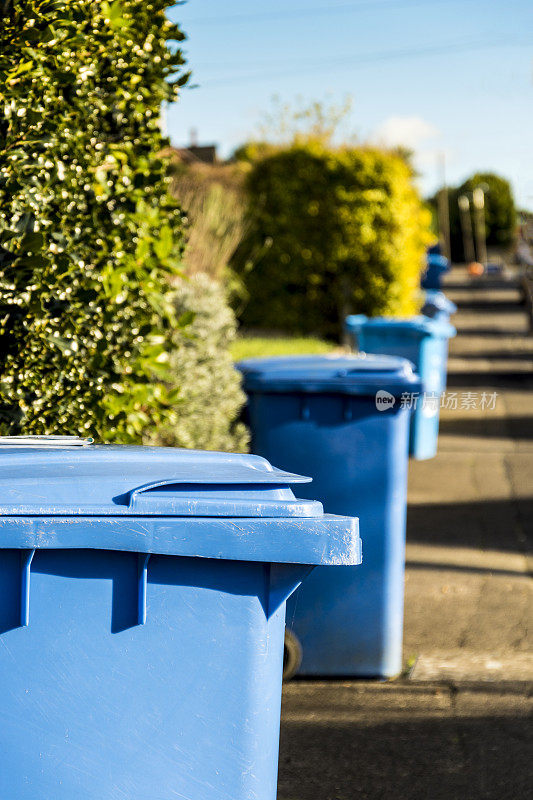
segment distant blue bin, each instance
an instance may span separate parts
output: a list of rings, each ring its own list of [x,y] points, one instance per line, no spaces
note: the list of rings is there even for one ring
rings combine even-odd
[[[315,564],[356,564],[361,560],[356,520],[324,515],[320,503],[295,499],[290,487],[306,480],[279,470],[259,457],[155,448],[96,446],[56,439],[26,444],[2,440],[0,448],[0,797],[6,800],[175,800],[182,797],[192,800],[275,800],[286,599]]]
[[[330,509],[342,514],[358,511],[363,539],[363,565],[354,569],[319,567],[289,601],[287,609],[287,625],[302,646],[302,660],[299,672],[304,675],[393,676],[401,672],[404,560],[409,410],[400,406],[401,392],[417,390],[420,383],[407,360],[384,357],[313,357],[252,359],[237,364],[244,377],[254,452],[271,457],[288,469],[304,468],[313,478],[313,483],[302,492],[327,504]]]
[[[429,289],[425,293],[425,301],[421,311],[422,314],[433,319],[449,322],[451,316],[457,312],[457,306],[441,291]]]
[[[429,289],[440,290],[442,283],[442,276],[450,270],[450,264],[447,258],[437,253],[429,252],[427,255],[426,269],[421,278],[421,285],[423,289]]]
[[[368,318],[363,315],[351,315],[346,318],[345,326],[352,339],[355,348],[367,353],[375,353],[400,356],[411,361],[422,382],[420,395],[413,398],[413,413],[411,423],[409,453],[416,459],[422,460],[434,457],[437,452],[440,398],[446,387],[446,379],[448,348],[448,340],[456,334],[455,328],[449,323],[431,319],[422,315],[404,319],[380,317]]]

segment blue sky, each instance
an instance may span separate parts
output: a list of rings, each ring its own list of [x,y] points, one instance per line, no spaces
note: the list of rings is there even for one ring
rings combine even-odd
[[[241,0],[191,0],[172,9],[169,16],[180,22],[188,37],[185,48],[196,87],[184,90],[179,102],[166,111],[166,129],[174,145],[186,145],[194,127],[200,143],[217,143],[223,156],[254,134],[265,111],[271,110],[274,95],[291,104],[298,98],[340,103],[349,94],[354,102],[344,129],[362,140],[414,147],[422,192],[429,193],[440,183],[440,164],[444,153],[448,183],[456,183],[476,170],[493,170],[511,179],[519,204],[533,209],[533,0],[286,0],[263,3]]]

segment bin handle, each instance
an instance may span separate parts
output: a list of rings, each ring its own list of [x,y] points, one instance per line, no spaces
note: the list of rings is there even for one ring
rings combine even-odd
[[[290,498],[269,498],[261,499],[257,497],[244,498],[231,496],[226,499],[204,495],[201,499],[197,496],[182,496],[169,493],[168,497],[163,498],[160,491],[150,495],[150,490],[171,486],[178,486],[191,482],[183,479],[169,479],[152,482],[130,491],[128,505],[131,512],[141,514],[152,514],[178,516],[207,516],[248,517],[252,516],[313,518],[323,516],[323,505],[316,500],[298,499],[291,494]],[[216,486],[216,484],[200,484],[204,486]]]
[[[182,479],[166,479],[150,482],[134,489],[130,492],[129,499],[129,508],[134,509],[137,503],[139,496],[146,492],[162,487],[176,485],[189,482]]]

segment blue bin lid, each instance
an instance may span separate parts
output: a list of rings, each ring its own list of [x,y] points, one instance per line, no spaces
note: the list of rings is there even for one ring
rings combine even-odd
[[[20,437],[0,437],[0,515],[81,515],[248,516],[317,516],[323,514],[321,504],[311,501],[295,501],[290,484],[311,482],[310,478],[292,474],[272,467],[265,459],[252,455],[186,450],[171,448],[101,445],[71,437]],[[276,487],[275,497],[265,500],[265,488]]]
[[[269,392],[289,392],[330,393],[365,396],[374,395],[380,388],[398,396],[405,391],[415,391],[420,380],[413,370],[413,366],[408,360],[394,356],[361,354],[348,356],[313,356],[258,358],[241,361],[236,366],[243,373],[245,389]]]
[[[457,307],[442,291],[429,289],[425,293],[425,299],[424,308],[427,306],[432,306],[438,310],[451,315],[457,312]]]
[[[36,549],[45,548],[89,548],[251,561],[310,564],[356,564],[362,561],[357,518],[324,514],[321,502],[295,498],[290,486],[311,481],[307,478],[274,468],[266,459],[250,455],[150,447],[99,445],[72,437],[0,437],[0,548]]]
[[[423,315],[417,315],[407,318],[385,317],[376,317],[368,318],[363,315],[351,315],[346,318],[345,323],[346,330],[351,333],[356,334],[364,328],[370,328],[373,332],[394,333],[415,337],[432,336],[442,338],[451,338],[456,335],[456,329],[446,321],[429,318]]]

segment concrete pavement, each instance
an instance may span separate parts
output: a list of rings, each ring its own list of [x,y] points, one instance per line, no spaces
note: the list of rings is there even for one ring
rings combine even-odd
[[[405,656],[413,664],[412,679],[533,680],[533,643],[532,639],[533,601],[531,578],[533,535],[533,337],[529,336],[527,321],[516,286],[471,284],[462,272],[461,279],[451,277],[448,295],[460,306],[455,321],[458,332],[450,347],[447,400],[456,395],[450,407],[442,410],[438,458],[410,464],[406,595]]]
[[[531,795],[531,739],[528,735],[528,690],[522,685],[411,683],[306,682],[287,684],[284,700],[280,755],[279,800],[524,800]]]
[[[463,270],[452,271],[446,292],[460,307],[454,320],[459,334],[451,343],[447,397],[457,395],[443,411],[438,457],[430,461],[410,463],[404,654],[406,671],[400,680],[383,684],[352,681],[294,681],[285,687],[280,758],[279,800],[350,800],[354,798],[427,800],[521,800],[531,795],[533,743],[530,724],[533,641],[532,537],[533,529],[533,341],[516,286],[500,281],[472,283]]]

